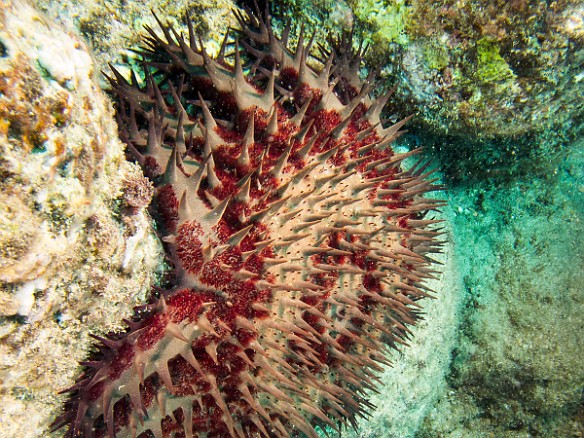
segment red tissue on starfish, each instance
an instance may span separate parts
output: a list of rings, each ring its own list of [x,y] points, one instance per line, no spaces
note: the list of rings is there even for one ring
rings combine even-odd
[[[387,352],[404,343],[419,314],[417,301],[428,294],[424,282],[433,272],[428,254],[438,250],[437,232],[425,215],[442,203],[421,195],[436,188],[428,178],[432,172],[419,162],[406,170],[401,162],[419,151],[396,155],[391,147],[405,121],[383,128],[379,116],[390,94],[374,99],[369,96],[371,77],[362,82],[358,76],[362,52],[352,48],[350,38],[334,40],[307,64],[312,44],[301,37],[293,49],[288,41],[289,27],[277,38],[266,17],[236,15],[242,28],[235,38],[226,37],[219,55],[214,59],[200,46],[190,22],[187,39],[161,22],[162,36],[149,28],[143,55],[145,82],[127,81],[115,70],[109,79],[119,99],[117,109],[121,137],[156,187],[152,210],[169,258],[175,266],[176,284],[138,312],[126,332],[101,340],[94,360],[84,363],[86,371],[71,390],[64,414],[55,421],[55,427],[67,427],[66,436],[111,437],[259,437],[318,436],[316,430],[352,425],[371,408],[366,391],[376,387],[376,375],[388,361]]]

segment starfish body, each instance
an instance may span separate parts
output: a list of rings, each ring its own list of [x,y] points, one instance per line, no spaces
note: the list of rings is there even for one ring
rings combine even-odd
[[[331,41],[330,50],[321,49],[321,61],[310,58],[311,44],[301,37],[293,50],[285,33],[277,39],[267,18],[237,16],[242,29],[234,41],[228,36],[219,55],[212,59],[197,40],[190,23],[187,38],[161,22],[162,37],[149,28],[143,55],[145,83],[125,80],[116,70],[110,80],[117,97],[120,135],[155,186],[152,210],[174,271],[175,285],[138,311],[125,333],[101,339],[96,359],[85,363],[86,372],[72,389],[65,413],[54,424],[67,427],[66,436],[165,437],[283,437],[299,435],[318,437],[316,430],[353,424],[371,408],[366,390],[376,388],[376,375],[388,361],[386,353],[404,343],[419,314],[418,300],[428,294],[423,282],[432,276],[430,253],[438,251],[437,232],[425,215],[442,203],[421,195],[434,189],[427,166],[418,162],[406,170],[401,162],[419,151],[396,155],[391,147],[405,121],[384,128],[379,117],[390,93],[374,99],[369,96],[371,77],[364,82],[358,76],[362,52],[351,48],[350,39]]]

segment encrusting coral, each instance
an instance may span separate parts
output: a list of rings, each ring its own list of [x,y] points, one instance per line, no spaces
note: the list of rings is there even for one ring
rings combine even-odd
[[[103,337],[70,395],[63,414],[54,422],[54,428],[67,427],[66,436],[189,436],[318,436],[316,430],[351,425],[371,407],[365,392],[376,387],[376,374],[388,361],[386,353],[404,342],[419,316],[419,300],[430,292],[423,282],[434,275],[431,254],[440,250],[436,220],[425,215],[444,203],[422,196],[435,188],[428,165],[419,160],[406,170],[402,161],[418,154],[419,150],[397,155],[391,147],[405,121],[384,128],[379,116],[391,93],[373,99],[369,95],[373,74],[363,81],[358,76],[363,50],[353,50],[350,36],[334,39],[313,58],[311,54],[313,43],[301,35],[295,48],[288,47],[289,26],[278,39],[266,17],[237,15],[242,30],[225,38],[219,56],[211,58],[198,40],[189,21],[189,36],[180,36],[172,26],[160,23],[163,36],[149,28],[142,54],[145,68],[128,82],[115,69],[109,79],[118,98],[118,119],[121,137],[156,188],[152,209],[174,271],[174,284],[136,312],[125,333]]]

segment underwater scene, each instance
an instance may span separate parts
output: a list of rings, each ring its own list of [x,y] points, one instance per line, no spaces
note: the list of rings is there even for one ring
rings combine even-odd
[[[584,438],[584,5],[580,1],[419,0],[0,0],[0,438],[68,437],[351,438]]]

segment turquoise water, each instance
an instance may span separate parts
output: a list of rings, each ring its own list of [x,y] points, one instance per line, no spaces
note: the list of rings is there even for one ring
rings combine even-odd
[[[447,378],[448,390],[432,408],[419,436],[542,436],[557,437],[580,436],[583,429],[584,375],[582,371],[584,343],[584,143],[580,140],[569,145],[555,162],[546,163],[547,169],[539,174],[512,176],[509,181],[477,180],[449,191],[450,213],[458,270],[463,286],[458,333]]]

